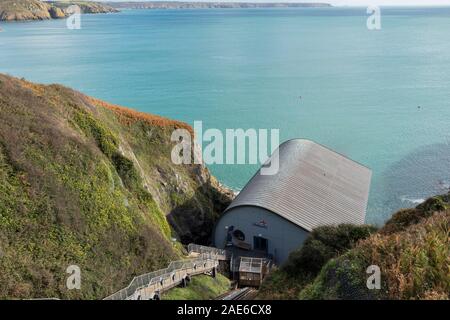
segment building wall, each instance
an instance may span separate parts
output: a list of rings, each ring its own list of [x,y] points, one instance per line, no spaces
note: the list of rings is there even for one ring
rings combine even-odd
[[[234,208],[227,212],[219,221],[216,226],[214,236],[215,246],[219,248],[225,248],[228,230],[226,227],[234,226],[234,230],[239,229],[245,234],[245,242],[249,243],[253,249],[253,236],[259,236],[268,239],[268,253],[273,255],[275,263],[279,265],[286,261],[290,252],[300,247],[308,235],[308,232],[287,220],[263,208],[248,206],[244,206]],[[255,225],[262,221],[266,222],[266,228]]]

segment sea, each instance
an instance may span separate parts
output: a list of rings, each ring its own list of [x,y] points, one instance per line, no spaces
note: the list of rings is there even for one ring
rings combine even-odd
[[[125,10],[115,14],[81,15],[81,29],[68,29],[65,20],[0,23],[0,72],[42,83],[60,83],[109,102],[187,122],[202,121],[203,129],[279,129],[280,141],[295,138],[309,139],[329,147],[371,168],[373,172],[366,222],[380,225],[399,208],[415,206],[431,195],[446,193],[450,185],[450,8],[382,7],[380,14],[380,30],[369,30],[367,8],[333,8],[202,9],[170,10]],[[208,166],[221,183],[239,192],[259,167],[254,164],[213,164]]]

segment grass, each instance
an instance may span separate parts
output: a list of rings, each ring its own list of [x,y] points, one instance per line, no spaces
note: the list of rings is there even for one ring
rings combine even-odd
[[[201,275],[193,277],[187,288],[183,288],[177,287],[172,289],[165,293],[162,297],[163,300],[208,300],[213,299],[220,295],[225,293],[230,290],[230,280],[224,276],[218,273],[215,279],[211,277],[206,275]]]
[[[133,112],[133,121],[123,122],[125,109],[108,108],[106,104],[59,85],[39,85],[0,74],[0,203],[0,298],[55,297],[73,299],[100,299],[127,285],[134,276],[165,267],[169,262],[183,255],[181,243],[172,244],[172,238],[186,232],[194,239],[198,238],[195,228],[202,230],[201,237],[208,238],[203,232],[218,214],[210,193],[217,192],[209,177],[207,170],[198,166],[174,166],[170,160],[171,143],[170,134],[179,122],[167,120],[152,123],[145,117],[139,121],[139,114]],[[82,290],[67,290],[65,283],[67,275],[65,269],[72,264],[80,266],[82,273]],[[177,209],[182,204],[195,222],[194,229],[179,218]],[[177,222],[178,230],[170,226],[167,215]],[[177,194],[179,203],[172,203],[173,194]]]

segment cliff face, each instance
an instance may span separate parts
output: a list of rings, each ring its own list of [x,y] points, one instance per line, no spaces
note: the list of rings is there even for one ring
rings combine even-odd
[[[2,0],[0,3],[0,21],[12,21],[35,20],[42,20],[63,18],[68,15],[67,8],[72,5],[78,5],[80,8],[82,13],[106,13],[117,12],[117,10],[107,5],[99,3],[82,1],[56,2],[45,2],[38,0]]]
[[[450,260],[450,194],[432,198],[414,209],[401,210],[395,214],[379,232],[362,241],[349,251],[335,259],[330,260],[324,267],[316,279],[301,292],[299,298],[306,299],[418,299],[446,300],[450,299],[450,280],[449,276]],[[365,270],[372,265],[378,266],[380,273],[380,289],[367,289],[367,280],[369,276]]]
[[[173,243],[172,237],[207,242],[213,225],[221,210],[229,203],[231,194],[221,187],[204,167],[197,165],[181,166],[173,164],[170,159],[173,144],[169,138],[175,128],[192,129],[184,123],[137,112],[100,101],[59,85],[38,85],[0,74],[0,195],[0,298],[58,297],[67,298],[101,298],[127,285],[133,276],[164,267],[171,260],[179,257],[182,252],[180,244]],[[81,270],[81,290],[66,290],[66,267],[77,264]],[[174,227],[168,225],[167,214]]]

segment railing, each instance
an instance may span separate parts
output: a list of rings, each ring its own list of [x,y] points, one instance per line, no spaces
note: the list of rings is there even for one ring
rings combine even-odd
[[[128,286],[105,298],[104,300],[127,300],[152,298],[156,292],[160,293],[173,287],[179,284],[188,276],[204,273],[210,271],[218,266],[218,260],[223,260],[226,256],[226,251],[215,248],[202,246],[191,244],[187,247],[189,252],[196,252],[200,254],[197,258],[192,259],[188,259],[171,262],[167,268],[159,270],[135,277]]]
[[[213,256],[220,260],[225,260],[227,256],[227,254],[226,250],[205,246],[194,244],[189,244],[188,247],[188,251],[189,253],[194,252],[201,254],[205,254]]]
[[[265,259],[259,258],[245,257],[241,257],[240,259],[239,272],[261,273],[262,273],[262,270]]]

